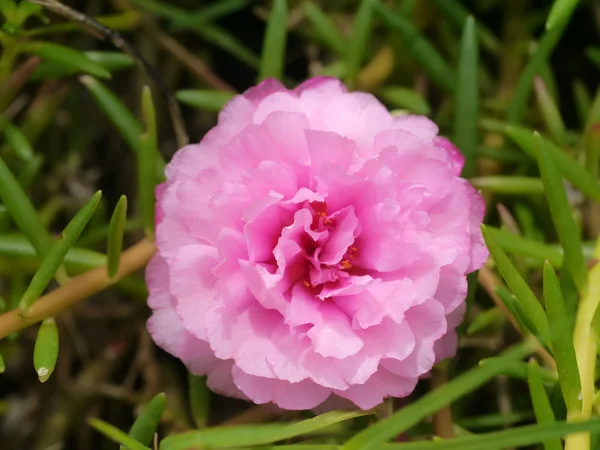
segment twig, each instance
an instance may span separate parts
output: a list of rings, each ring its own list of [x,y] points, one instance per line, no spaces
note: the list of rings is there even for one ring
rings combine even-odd
[[[185,127],[180,107],[163,80],[159,72],[130,44],[118,33],[108,27],[101,24],[92,18],[74,9],[55,0],[31,0],[31,2],[42,6],[50,10],[71,20],[77,21],[91,30],[93,35],[99,35],[110,40],[115,46],[133,58],[136,63],[157,86],[166,100],[179,147],[182,147],[188,143],[189,139]]]
[[[145,266],[155,252],[155,244],[148,240],[144,239],[123,253],[119,270],[114,280],[108,278],[106,267],[102,266],[73,278],[61,287],[39,298],[28,311],[23,317],[18,309],[0,315],[0,339],[31,325],[53,316],[74,305],[86,298],[112,285],[117,281],[135,272]]]

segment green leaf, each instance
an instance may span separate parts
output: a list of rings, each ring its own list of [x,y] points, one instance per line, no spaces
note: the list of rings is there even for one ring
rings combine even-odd
[[[591,106],[592,102],[590,94],[585,84],[580,80],[578,79],[573,82],[573,93],[575,100],[576,105],[579,118],[581,123],[586,123]]]
[[[556,422],[550,402],[539,371],[539,367],[535,360],[532,359],[529,363],[528,379],[529,383],[530,394],[536,417],[538,424],[542,425],[543,424],[554,425]],[[562,444],[560,438],[543,440],[544,450],[562,450]]]
[[[442,387],[433,390],[404,407],[390,416],[380,420],[357,434],[342,446],[342,450],[364,450],[379,449],[382,443],[394,438],[445,406],[473,391],[503,371],[506,364],[511,361],[517,361],[529,355],[537,344],[530,340],[523,343],[506,351],[494,361],[484,365],[473,368],[453,379]],[[440,445],[444,442],[436,442],[432,445]],[[418,445],[427,445],[421,441]],[[463,446],[456,449],[464,450]]]
[[[176,98],[183,103],[201,110],[215,112],[219,112],[229,100],[233,98],[235,94],[230,92],[214,90],[196,89],[198,90],[181,90],[175,93]]]
[[[166,406],[166,397],[164,393],[160,393],[153,397],[135,421],[129,432],[129,437],[146,446],[151,444],[155,433],[156,433]]]
[[[347,44],[344,38],[338,30],[333,22],[328,15],[324,12],[312,1],[304,1],[301,5],[304,14],[311,24],[319,40],[325,44],[340,56],[344,56],[346,54]]]
[[[379,90],[379,95],[388,103],[395,107],[404,108],[415,114],[424,115],[431,115],[431,108],[425,99],[418,93],[412,89],[395,86],[387,86],[389,87],[384,87]]]
[[[521,331],[525,334],[531,333],[536,334],[536,327],[516,296],[503,286],[497,286],[495,291],[499,298],[508,310],[512,316],[517,322]]]
[[[37,254],[43,257],[47,254],[51,244],[50,238],[36,209],[4,161],[0,157],[0,198],[19,229],[27,238],[36,250]]]
[[[549,263],[545,263],[544,268],[543,289],[546,308],[549,321],[552,349],[558,372],[560,385],[567,408],[570,413],[574,414],[582,408],[578,397],[581,391],[580,378],[572,336],[573,332],[569,315],[565,306],[560,285],[553,268]]]
[[[595,64],[598,69],[600,69],[600,47],[588,47],[586,50],[586,54],[590,61]]]
[[[204,25],[194,29],[194,32],[199,36],[205,40],[220,48],[248,66],[254,69],[259,69],[260,65],[260,61],[257,55],[251,50],[237,39],[231,34],[223,29],[215,25]]]
[[[554,267],[561,268],[563,261],[563,254],[554,247],[549,245],[544,244],[494,227],[488,226],[487,230],[502,250],[508,253],[531,258],[542,264],[548,260]]]
[[[563,176],[585,195],[597,201],[600,201],[600,186],[590,173],[580,166],[571,156],[549,141],[545,139],[545,148],[551,154]],[[523,127],[515,126],[507,126],[504,131],[522,150],[535,160],[538,158],[538,148],[532,130]]]
[[[29,308],[43,292],[51,280],[62,263],[68,251],[73,245],[91,218],[101,198],[101,193],[99,190],[91,199],[75,216],[64,229],[59,238],[53,245],[47,255],[34,275],[31,282],[20,300],[20,309],[25,315]]]
[[[151,450],[115,427],[99,419],[93,418],[89,421],[90,426],[111,440],[122,445],[127,450]]]
[[[565,23],[545,32],[540,41],[534,53],[531,57],[525,68],[522,72],[516,87],[514,95],[508,111],[508,116],[509,122],[515,124],[521,121],[527,105],[532,88],[534,78],[540,71],[557,44],[565,30]]]
[[[110,221],[109,228],[107,251],[107,272],[110,279],[114,278],[118,271],[120,262],[120,258],[123,247],[123,239],[127,213],[127,197],[123,194],[117,203]]]
[[[365,53],[370,39],[373,19],[373,7],[377,4],[377,0],[362,0],[355,15],[352,34],[348,45],[347,58],[346,84],[351,89],[355,88],[357,77],[365,57]]]
[[[587,284],[587,269],[583,255],[579,229],[575,223],[569,204],[563,182],[553,157],[547,149],[547,145],[540,135],[536,133],[536,140],[538,147],[538,162],[552,219],[565,254],[564,259],[564,267],[571,275],[580,293],[584,290]]]
[[[555,0],[547,20],[546,24],[546,28],[550,30],[559,24],[568,22],[575,8],[579,2],[579,0]]]
[[[142,95],[142,110],[148,131],[140,138],[141,145],[138,155],[138,184],[139,198],[142,218],[145,229],[147,235],[152,236],[154,231],[155,197],[154,193],[157,182],[154,171],[156,158],[158,153],[157,142],[157,133],[155,111],[150,88],[145,85]]]
[[[477,314],[475,318],[468,327],[466,331],[467,335],[472,335],[478,333],[487,329],[493,326],[503,323],[505,320],[505,316],[503,312],[497,307],[493,307],[483,311]]]
[[[35,344],[33,358],[34,366],[40,382],[43,383],[49,379],[55,368],[59,350],[59,338],[57,326],[53,318],[48,318],[41,323]]]
[[[518,299],[520,304],[526,312],[534,327],[535,333],[541,340],[541,342],[545,342],[549,336],[548,323],[544,310],[529,286],[498,244],[486,226],[482,224],[481,228],[486,244],[496,264],[497,269],[511,290]]]
[[[465,26],[465,22],[470,15],[469,11],[460,3],[456,0],[434,0],[437,7],[455,26],[461,29]],[[497,53],[500,49],[500,44],[498,40],[490,30],[481,23],[477,23],[477,30],[482,46],[483,47],[492,52]]]
[[[188,382],[189,400],[192,417],[196,428],[202,429],[207,426],[210,410],[210,392],[207,387],[206,382],[206,376],[201,377],[196,376],[188,372]]]
[[[585,127],[582,140],[586,158],[586,166],[591,175],[596,179],[598,178],[600,163],[600,89],[598,89],[595,99],[589,110]]]
[[[256,2],[256,0],[219,0],[213,2],[206,6],[183,16],[178,15],[178,17],[173,19],[171,26],[173,30],[196,28],[203,24],[210,23],[240,10],[248,5]]]
[[[3,356],[0,353],[0,374],[4,373],[6,369],[5,366],[5,364]]]
[[[466,158],[462,173],[463,177],[472,177],[475,172],[476,155],[478,146],[478,125],[477,120],[479,113],[479,90],[478,67],[479,54],[476,28],[474,19],[471,15],[465,22],[461,42],[456,89],[456,98],[454,116],[454,142]]]
[[[270,78],[282,80],[284,75],[285,55],[287,36],[287,0],[275,0],[268,21],[264,39],[259,76],[260,81]]]
[[[124,53],[111,51],[91,51],[83,53],[88,59],[96,63],[107,71],[112,73],[121,70],[134,66],[134,62],[132,58]],[[83,72],[80,68],[54,61],[44,61],[36,67],[31,76],[31,80],[36,81],[67,76],[77,74]]]
[[[570,423],[562,422],[557,422],[553,424],[542,424],[525,426],[511,429],[483,434],[464,436],[449,440],[432,442],[418,442],[403,444],[390,444],[382,448],[393,450],[500,450],[513,447],[526,447],[552,439],[557,439],[566,435],[588,431],[600,431],[600,420],[596,419],[591,421]],[[363,447],[365,450],[372,447]],[[346,450],[344,445],[341,449]]]
[[[456,85],[456,75],[432,44],[428,41],[412,23],[409,19],[379,3],[375,3],[374,8],[382,20],[391,30],[399,32],[403,39],[408,51],[437,85],[448,92],[453,92]]]
[[[529,366],[527,363],[520,361],[514,361],[505,365],[502,375],[517,379],[528,380],[529,374]],[[554,372],[545,368],[538,368],[540,377],[544,383],[552,385],[556,384],[558,380],[558,375]],[[486,359],[480,360],[480,365],[488,364],[498,358],[488,358]]]
[[[542,114],[545,124],[548,129],[550,134],[557,143],[561,145],[565,144],[567,139],[566,130],[562,117],[554,99],[548,90],[545,83],[541,77],[536,77],[534,81],[536,96],[539,108]]]
[[[517,176],[492,175],[473,178],[468,179],[475,188],[498,194],[509,195],[522,195],[543,194],[544,190],[542,181],[540,178]]]
[[[27,42],[22,47],[22,51],[37,55],[47,60],[59,63],[100,78],[111,78],[111,73],[99,64],[93,61],[84,54],[80,52],[64,46],[48,42]]]
[[[35,157],[34,152],[32,147],[27,138],[20,129],[8,121],[4,121],[3,130],[8,144],[22,161],[29,161]]]
[[[196,447],[223,448],[241,446],[259,446],[311,433],[340,422],[370,414],[362,411],[332,411],[304,421],[289,424],[283,423],[277,423],[221,427],[217,427],[184,433],[167,437],[161,443],[160,450],[186,450]]]

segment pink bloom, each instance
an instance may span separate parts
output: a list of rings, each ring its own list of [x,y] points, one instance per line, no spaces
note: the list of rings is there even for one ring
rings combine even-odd
[[[455,328],[462,319],[467,288],[466,274],[481,267],[488,255],[479,230],[485,207],[479,194],[459,175],[464,162],[460,152],[447,140],[437,136],[438,127],[424,116],[393,117],[371,94],[349,93],[337,79],[314,78],[291,91],[270,79],[231,100],[220,113],[218,125],[199,143],[180,149],[167,168],[167,181],[157,188],[157,253],[146,270],[150,294],[148,302],[153,311],[147,327],[158,345],[182,360],[193,374],[207,374],[209,387],[219,393],[263,403],[272,402],[285,409],[312,409],[334,395],[351,401],[365,410],[390,397],[402,397],[411,393],[420,377],[429,372],[435,362],[454,355],[456,348]]]

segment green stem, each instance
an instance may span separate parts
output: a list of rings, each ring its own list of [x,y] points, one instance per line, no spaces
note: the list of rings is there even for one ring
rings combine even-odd
[[[0,58],[0,86],[6,80],[12,71],[13,66],[17,56],[19,52],[16,42],[13,38],[7,37],[5,36],[2,40],[2,52]]]

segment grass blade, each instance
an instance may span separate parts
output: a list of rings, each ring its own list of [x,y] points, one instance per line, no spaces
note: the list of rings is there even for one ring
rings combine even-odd
[[[478,127],[477,120],[479,108],[479,92],[478,63],[479,55],[477,35],[474,18],[470,16],[466,21],[463,29],[460,52],[456,90],[456,99],[454,115],[454,141],[465,157],[465,163],[461,176],[470,177],[474,175],[476,167],[476,158],[478,143]]]
[[[62,64],[100,78],[111,78],[111,73],[99,64],[93,61],[84,54],[80,52],[64,46],[48,42],[28,42],[23,45],[22,50],[27,53],[35,54],[47,60]]]
[[[210,409],[210,392],[206,385],[206,376],[202,377],[196,376],[188,372],[188,382],[189,400],[192,417],[196,428],[201,429],[207,427]]]
[[[64,229],[59,238],[52,247],[34,275],[31,282],[22,297],[19,306],[24,315],[29,308],[43,292],[51,280],[62,263],[68,251],[74,244],[92,216],[101,199],[101,193],[99,190],[91,199],[75,216]]]
[[[90,426],[114,442],[122,445],[127,450],[151,450],[115,427],[99,419],[94,418],[89,421]]]
[[[141,144],[138,156],[138,185],[139,197],[142,219],[146,234],[152,237],[154,230],[154,204],[155,200],[154,193],[157,181],[154,172],[156,157],[158,153],[157,144],[157,133],[155,111],[150,88],[145,85],[142,95],[142,109],[147,129],[146,133],[140,137]]]
[[[519,360],[529,355],[534,349],[537,344],[529,340],[505,352],[495,360],[481,366],[476,367],[457,377],[444,386],[430,392],[388,417],[381,420],[360,432],[342,446],[342,450],[368,450],[381,448],[381,444],[397,436],[446,405],[476,389],[503,371],[507,363]],[[423,446],[427,444],[421,442],[416,444]],[[463,450],[463,446],[454,448]],[[422,447],[412,446],[417,450]],[[442,442],[434,442],[436,446]]]
[[[374,5],[377,5],[377,0],[362,0],[355,16],[355,20],[352,35],[350,39],[347,54],[347,60],[346,83],[349,89],[355,89],[357,78],[359,71],[364,59],[371,32],[373,19],[373,11]]]
[[[587,284],[587,270],[581,247],[580,232],[575,222],[571,211],[562,179],[551,154],[548,150],[544,140],[540,135],[536,133],[536,140],[538,147],[538,162],[552,219],[565,254],[564,259],[564,267],[570,274],[580,293],[584,290]]]
[[[392,30],[400,33],[406,45],[407,49],[424,70],[438,86],[448,92],[453,92],[456,85],[456,75],[439,53],[410,21],[398,13],[384,6],[379,3],[375,3],[375,9],[382,21]]]
[[[250,67],[258,70],[260,67],[260,60],[256,54],[237,39],[233,35],[221,28],[215,25],[205,25],[200,27],[196,27],[194,32],[202,38],[225,51]]]
[[[431,115],[431,108],[425,99],[418,93],[412,89],[395,86],[388,86],[380,89],[378,93],[384,100],[393,106],[399,108],[404,108],[415,114],[424,115]]]
[[[8,144],[22,161],[29,161],[33,159],[35,155],[32,147],[27,138],[20,129],[11,123],[7,121],[4,124],[4,133]]]
[[[228,101],[232,99],[235,94],[230,92],[213,90],[181,90],[175,93],[176,98],[183,103],[203,111],[219,112]]]
[[[332,411],[313,418],[294,423],[273,423],[250,426],[244,425],[238,426],[215,427],[202,430],[188,432],[168,437],[163,440],[160,447],[161,450],[187,450],[193,448],[223,448],[243,446],[259,446],[311,433],[335,424],[358,417],[371,414],[363,411]]]
[[[480,177],[470,178],[469,180],[473,186],[479,189],[498,194],[507,195],[522,195],[543,194],[544,190],[543,184],[540,178],[515,176],[491,175]]]
[[[216,21],[216,20],[236,12],[242,9],[248,5],[256,2],[256,0],[217,0],[200,9],[185,15],[186,16],[174,18],[171,25],[173,30],[177,30],[195,28],[202,24],[210,23]]]
[[[49,379],[55,368],[59,350],[59,338],[57,326],[53,318],[50,318],[43,321],[39,328],[35,344],[33,358],[34,366],[40,382],[43,383]]]
[[[520,304],[526,313],[526,317],[531,321],[534,327],[535,333],[543,343],[547,341],[549,334],[547,318],[543,308],[527,283],[498,244],[486,226],[482,225],[481,227],[484,238],[491,255],[496,263],[496,267],[510,289],[518,299]]]
[[[588,170],[593,177],[597,180],[600,166],[600,90],[599,88],[594,101],[589,110],[582,140],[586,158],[586,165]]]
[[[282,80],[284,75],[285,55],[287,36],[287,0],[275,0],[268,21],[263,44],[263,48],[259,76],[259,81],[271,78]]]
[[[528,379],[531,398],[538,424],[543,425],[543,424],[554,425],[556,422],[552,408],[539,371],[539,367],[535,360],[531,360],[529,364]],[[562,450],[562,444],[560,438],[543,440],[544,450]]]
[[[151,444],[155,433],[156,433],[166,406],[166,397],[164,393],[160,393],[153,397],[135,421],[129,432],[129,437],[134,439],[141,444],[146,446]]]
[[[504,322],[505,316],[503,312],[497,307],[493,307],[479,313],[477,315],[468,327],[466,331],[466,335],[472,335],[478,333],[491,327]]]
[[[566,129],[558,108],[555,101],[546,86],[546,85],[541,77],[536,77],[534,81],[536,96],[539,108],[543,117],[549,133],[559,145],[564,145],[566,142]]]
[[[592,103],[591,96],[586,86],[582,81],[578,79],[573,84],[573,93],[579,118],[581,123],[586,123],[591,106]]]
[[[127,197],[123,194],[117,203],[110,221],[109,228],[107,251],[107,271],[109,278],[114,278],[118,271],[120,262],[120,258],[123,247],[123,238],[127,215]]]
[[[131,57],[121,52],[103,51],[83,52],[88,59],[96,63],[102,67],[107,71],[111,73],[131,67],[135,64]],[[31,81],[37,81],[73,75],[84,71],[73,66],[53,61],[44,61],[38,65],[32,74]]]
[[[2,355],[0,353],[0,374],[4,373],[6,369],[4,359]]]
[[[579,2],[579,0],[555,0],[547,20],[546,24],[546,28],[549,30],[562,23],[568,22],[575,8]]]
[[[582,408],[579,398],[581,390],[580,378],[572,336],[573,332],[570,317],[565,305],[560,285],[553,268],[549,263],[545,263],[544,268],[543,289],[546,308],[549,321],[551,342],[563,397],[569,413],[574,414]]]
[[[524,114],[531,91],[534,77],[538,74],[561,38],[566,28],[566,24],[561,24],[544,33],[535,51],[521,75],[517,84],[513,98],[508,111],[508,121],[515,124],[520,122]]]
[[[551,439],[558,439],[566,435],[588,431],[600,431],[600,420],[596,419],[585,422],[568,423],[564,422],[557,422],[552,424],[532,425],[477,435],[468,435],[445,441],[427,442],[417,442],[405,444],[390,444],[382,448],[394,450],[502,450],[513,447],[527,447]]]
[[[586,50],[586,55],[591,62],[599,69],[600,69],[600,47],[588,47]]]
[[[301,4],[304,14],[311,23],[317,37],[332,50],[340,56],[344,56],[346,54],[347,44],[344,38],[331,20],[329,16],[325,13],[312,1],[306,1]]]
[[[594,177],[586,170],[579,165],[571,156],[549,141],[545,139],[545,148],[551,154],[562,174],[570,183],[584,194],[597,201],[600,201],[600,186]],[[538,159],[538,149],[533,131],[524,127],[510,125],[504,129],[505,133],[526,153],[531,157],[536,160]]]
[[[44,257],[47,253],[51,245],[49,234],[44,226],[40,216],[27,195],[4,161],[0,157],[0,198],[7,210],[19,229],[27,238],[31,243],[35,249],[38,255]]]

